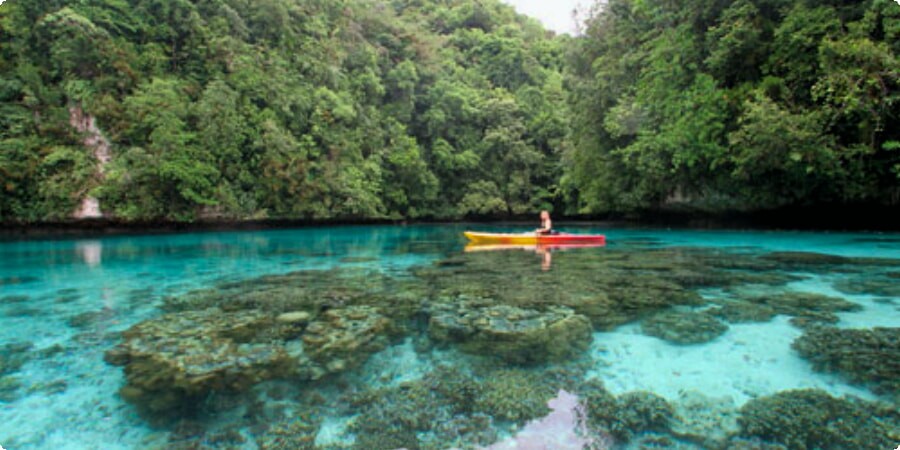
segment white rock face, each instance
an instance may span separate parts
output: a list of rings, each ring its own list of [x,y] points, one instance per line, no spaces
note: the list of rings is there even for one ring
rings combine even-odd
[[[95,117],[85,113],[80,105],[69,107],[70,117],[70,125],[85,136],[82,142],[85,146],[93,151],[94,156],[97,161],[97,174],[102,177],[106,165],[111,160],[110,143],[103,135],[97,126]],[[79,207],[73,214],[73,218],[78,219],[103,218],[104,215],[100,207],[100,203],[98,199],[94,197],[85,197],[82,201]]]
[[[98,199],[94,197],[85,197],[82,201],[80,206],[73,215],[74,218],[81,219],[102,218],[103,214],[100,208],[100,204]]]

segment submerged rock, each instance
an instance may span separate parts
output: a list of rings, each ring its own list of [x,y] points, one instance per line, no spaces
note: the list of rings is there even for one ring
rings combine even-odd
[[[439,264],[413,270],[414,274],[431,288],[432,301],[460,296],[489,299],[495,304],[542,311],[555,306],[564,306],[590,319],[594,329],[608,330],[675,306],[698,306],[707,303],[695,289],[701,287],[715,287],[734,289],[746,285],[782,285],[798,277],[788,274],[771,272],[778,263],[759,259],[753,254],[732,253],[699,248],[633,249],[626,250],[606,249],[600,252],[564,254],[553,260],[553,270],[542,272],[531,254],[516,252],[485,252],[451,256],[446,266]]]
[[[670,431],[674,414],[674,409],[665,399],[653,393],[642,391],[624,393],[617,397],[608,392],[599,380],[593,379],[579,389],[579,396],[584,400],[584,404],[587,414],[588,425],[592,429],[608,433],[618,441],[630,441],[634,436],[646,432],[659,432],[666,433]]]
[[[709,313],[730,323],[769,322],[776,314],[775,309],[766,305],[743,302],[735,302],[733,303],[728,303],[720,307],[712,309]]]
[[[32,276],[10,276],[6,277],[0,277],[0,286],[9,285],[14,285],[30,283],[34,283],[40,280],[38,277]]]
[[[775,310],[776,313],[795,317],[812,316],[818,313],[851,312],[861,310],[862,306],[842,298],[808,292],[785,292],[779,294],[751,297],[746,300],[759,305],[765,305]]]
[[[659,313],[643,321],[640,327],[644,333],[677,344],[695,344],[708,342],[725,333],[728,327],[707,312],[685,312],[671,311]]]
[[[35,355],[33,351],[33,344],[29,342],[20,342],[16,343],[11,343],[0,346],[0,376],[10,374],[19,371],[23,365],[32,359]]]
[[[759,439],[799,450],[814,449],[867,449],[878,450],[892,448],[897,442],[891,438],[890,431],[900,425],[900,416],[894,408],[872,403],[835,398],[820,390],[806,389],[779,392],[773,395],[752,400],[741,408],[738,420],[741,437]]]
[[[125,399],[136,403],[152,412],[191,407],[192,402],[215,390],[230,391],[244,390],[258,382],[286,375],[295,369],[295,362],[284,349],[265,340],[262,336],[273,324],[272,318],[257,312],[227,313],[214,308],[205,310],[170,314],[138,324],[123,333],[124,343],[106,353],[105,360],[110,364],[124,366],[128,384],[119,392]]]
[[[30,297],[26,295],[8,295],[6,296],[0,297],[0,304],[7,303],[22,303],[30,301]]]
[[[830,312],[810,312],[805,314],[791,318],[789,322],[793,325],[801,329],[805,329],[827,325],[831,325],[835,324],[839,321],[839,317],[835,314]]]
[[[227,311],[260,310],[281,317],[283,321],[290,319],[297,323],[314,320],[321,311],[354,306],[370,306],[379,308],[385,316],[402,321],[411,317],[420,309],[425,290],[423,284],[405,279],[396,279],[364,269],[307,270],[280,275],[269,275],[246,281],[222,283],[213,288],[193,291],[179,297],[164,297],[163,309],[170,312],[201,310],[214,307]],[[303,313],[309,314],[309,318],[303,319]]]
[[[87,328],[96,326],[106,321],[108,321],[116,317],[117,312],[108,308],[96,311],[90,311],[78,314],[71,317],[66,321],[68,325],[74,328]]]
[[[678,399],[673,402],[675,413],[671,428],[674,434],[702,444],[702,448],[723,448],[731,435],[735,434],[738,430],[737,421],[738,410],[731,396],[719,397],[710,397],[698,391],[682,391]]]
[[[772,261],[783,264],[792,265],[833,265],[844,264],[852,262],[851,258],[841,256],[810,252],[796,252],[787,251],[783,252],[772,252],[762,256],[761,259]]]
[[[556,395],[557,387],[545,383],[539,375],[522,369],[507,369],[494,372],[479,385],[473,406],[475,410],[490,415],[496,419],[520,423],[546,415],[550,410],[546,403]]]
[[[0,375],[0,402],[13,402],[19,398],[19,392],[22,385],[20,381],[17,377]]]
[[[383,349],[387,345],[390,321],[380,314],[378,309],[365,306],[356,306],[342,309],[329,310],[322,314],[317,321],[310,323],[302,337],[304,352],[314,364],[301,370],[302,375],[311,379],[317,379],[327,374],[340,372],[356,367],[363,362],[373,353]]]
[[[554,308],[543,312],[503,305],[485,305],[484,301],[473,300],[440,303],[432,308],[429,324],[429,335],[438,342],[455,343],[464,351],[490,357],[496,357],[512,363],[539,363],[566,360],[586,350],[591,340],[591,325],[588,319],[567,308]]]
[[[811,362],[815,370],[827,372],[836,372],[855,382],[871,384],[875,392],[891,395],[896,400],[900,400],[900,328],[845,329],[817,327],[809,329],[800,337],[793,342],[792,347],[804,358]]]
[[[308,417],[300,415],[292,419],[271,424],[262,435],[256,438],[256,445],[259,450],[312,450],[316,448],[315,443],[315,439],[319,429],[320,424]]]
[[[228,312],[216,308],[172,313],[138,324],[123,333],[124,342],[106,353],[105,358],[109,364],[124,366],[127,384],[120,392],[122,397],[138,405],[148,413],[193,409],[197,400],[212,392],[242,392],[259,382],[291,376],[311,380],[350,369],[365,361],[370,354],[385,347],[390,322],[374,308],[361,306],[328,310],[307,326],[300,322],[278,320],[278,316],[259,310]]]
[[[497,442],[500,430],[523,425],[531,419],[542,417],[549,411],[547,402],[555,397],[558,390],[575,387],[567,378],[582,378],[585,374],[580,367],[568,366],[549,368],[497,368],[495,364],[483,364],[473,361],[464,367],[440,365],[420,379],[401,383],[392,387],[366,390],[355,394],[350,400],[352,411],[359,415],[350,423],[350,430],[356,437],[354,448],[377,449],[407,448],[414,449],[480,448]]]
[[[882,277],[867,274],[864,276],[851,278],[840,280],[834,283],[834,288],[843,293],[853,295],[868,295],[892,297],[900,297],[900,281],[887,275]]]

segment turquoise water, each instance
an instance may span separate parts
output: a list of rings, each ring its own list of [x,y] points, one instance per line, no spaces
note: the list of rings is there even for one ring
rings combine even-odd
[[[727,443],[773,441],[797,449],[802,445],[739,423],[754,401],[796,389],[816,389],[835,399],[851,398],[896,409],[898,365],[879,354],[865,376],[818,365],[791,345],[811,329],[860,330],[900,328],[900,238],[899,234],[640,230],[568,227],[566,231],[606,233],[607,247],[551,251],[551,262],[539,251],[520,250],[464,253],[463,225],[443,226],[362,226],[250,232],[205,233],[0,243],[0,445],[7,449],[156,448],[542,448],[514,442],[518,433],[552,412],[543,406],[561,390],[581,396],[595,448],[716,448]],[[214,360],[228,367],[222,383],[197,384],[174,392],[136,376],[138,351],[156,350],[146,329],[124,338],[121,332],[148,321],[172,332],[175,344],[193,341],[168,318],[198,312],[198,322],[253,318],[251,337],[235,338],[235,355]],[[623,410],[631,395],[643,391],[653,393],[664,420],[623,420],[625,414],[653,416],[644,409]],[[718,308],[751,305],[766,318],[753,320],[724,320]],[[248,367],[262,352],[283,350],[290,355],[290,370],[268,359]],[[666,322],[671,311],[704,320],[678,328]],[[795,302],[784,293],[817,294],[845,302],[835,307],[818,297]],[[231,323],[211,325],[210,334],[235,335]],[[614,399],[608,413],[600,413],[600,393]],[[121,388],[139,385],[143,394],[130,396]],[[107,355],[125,343],[127,358]],[[166,405],[147,407],[153,397],[166,397]],[[552,448],[580,448],[583,444],[547,444]],[[696,336],[693,330],[709,326],[709,335]],[[451,392],[478,392],[462,400]],[[374,312],[381,322],[357,318]],[[290,324],[286,312],[304,315]],[[510,230],[515,228],[478,226],[482,230]],[[889,441],[894,431],[877,429]],[[897,353],[894,340],[883,351]],[[878,418],[889,425],[896,417]]]

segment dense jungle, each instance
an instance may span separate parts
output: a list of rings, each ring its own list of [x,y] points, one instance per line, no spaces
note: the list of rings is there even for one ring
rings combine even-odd
[[[752,211],[798,206],[870,204],[895,208],[900,202],[900,128],[894,126],[900,117],[900,6],[890,0],[611,0],[593,5],[577,36],[557,35],[495,0],[10,0],[0,6],[0,223],[34,223],[100,216],[122,221],[436,219],[518,216],[546,208],[560,215],[602,216],[681,206],[707,212]]]

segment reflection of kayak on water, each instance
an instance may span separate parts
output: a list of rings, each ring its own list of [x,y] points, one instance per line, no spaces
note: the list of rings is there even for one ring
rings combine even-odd
[[[605,246],[605,236],[599,235],[579,235],[565,234],[539,235],[534,233],[518,234],[508,234],[465,232],[466,237],[471,241],[465,248],[465,252],[500,251],[518,250],[533,251],[542,256],[541,268],[545,271],[550,270],[552,260],[551,251],[579,248],[600,247]]]
[[[555,245],[567,246],[580,244],[605,245],[605,235],[584,235],[564,233],[550,234],[549,235],[532,233],[488,233],[467,231],[463,234],[474,244],[482,245],[487,244],[523,245],[530,246],[540,245],[557,246]]]
[[[533,245],[515,244],[490,244],[470,243],[464,248],[464,252],[501,251],[515,250],[534,251],[540,253],[546,251],[564,250],[569,249],[583,248],[602,247],[605,243],[564,244],[537,244]]]

